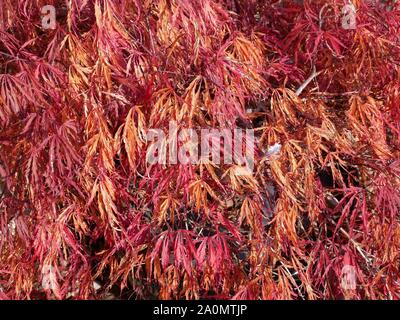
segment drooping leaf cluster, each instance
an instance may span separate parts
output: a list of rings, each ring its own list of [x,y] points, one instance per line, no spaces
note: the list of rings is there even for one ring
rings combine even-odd
[[[272,0],[93,0],[47,1],[0,0],[0,298],[30,299],[146,298],[179,299],[219,298],[228,299],[366,299],[399,298],[400,234],[400,72],[400,3],[353,0],[356,11],[356,29],[343,29],[343,8],[349,1],[329,0],[282,1]],[[235,164],[202,163],[150,166],[146,159],[148,129],[159,128],[166,131],[172,119],[179,128],[252,128],[256,131],[257,145],[254,175],[240,175]],[[50,4],[56,8],[56,29],[43,29],[41,7]],[[354,267],[357,287],[349,290],[342,283],[344,266]],[[269,147],[279,144],[283,147],[272,157],[267,157]]]

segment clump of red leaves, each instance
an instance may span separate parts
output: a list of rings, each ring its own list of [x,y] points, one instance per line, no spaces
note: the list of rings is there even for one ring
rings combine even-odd
[[[348,1],[162,0],[98,0],[44,1],[1,0],[0,11],[0,298],[104,298],[112,292],[118,298],[223,298],[250,299],[399,298],[400,210],[400,108],[399,53],[400,5],[394,1],[380,5],[370,1],[353,0],[358,13],[356,30],[344,30],[341,25],[341,10]],[[180,128],[255,128],[259,142],[254,176],[237,176],[234,165],[150,165],[144,161],[148,144],[144,137],[149,128],[167,129],[170,120],[176,120]],[[42,29],[40,9],[50,3],[58,10],[56,30]],[[341,286],[341,273],[346,264],[356,269],[356,290]],[[279,153],[266,162],[264,151],[276,143],[283,145]],[[296,91],[315,70],[316,74],[297,96]]]

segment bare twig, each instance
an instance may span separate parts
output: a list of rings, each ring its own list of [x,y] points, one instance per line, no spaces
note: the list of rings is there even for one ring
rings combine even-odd
[[[315,66],[313,66],[313,71],[312,73],[305,81],[296,91],[296,95],[299,96],[300,96],[304,89],[308,86],[311,81],[319,75],[322,71],[318,71],[317,73]]]

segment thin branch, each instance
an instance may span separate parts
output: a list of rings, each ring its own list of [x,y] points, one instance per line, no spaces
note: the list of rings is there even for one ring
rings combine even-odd
[[[309,83],[321,73],[322,73],[322,71],[318,71],[317,73],[315,66],[313,66],[313,71],[312,73],[305,81],[296,91],[296,95],[299,96],[300,96],[303,91],[309,84]]]

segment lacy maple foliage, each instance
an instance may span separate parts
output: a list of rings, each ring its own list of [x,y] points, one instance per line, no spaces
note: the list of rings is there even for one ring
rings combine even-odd
[[[400,3],[353,0],[357,24],[353,30],[342,28],[342,9],[349,1],[329,0],[280,1],[232,0],[64,0],[0,0],[0,299],[83,299],[126,298],[197,299],[201,298],[242,299],[400,299],[399,267],[400,263],[400,71]],[[257,145],[254,175],[238,176],[235,165],[206,163],[166,165],[148,165],[146,132],[152,128],[167,129],[171,119],[181,128],[252,128],[256,131]],[[41,7],[53,4],[56,12],[56,29],[44,29],[41,24]],[[355,270],[356,288],[343,287],[343,268],[350,265]],[[267,156],[268,148],[282,146],[272,158]]]

